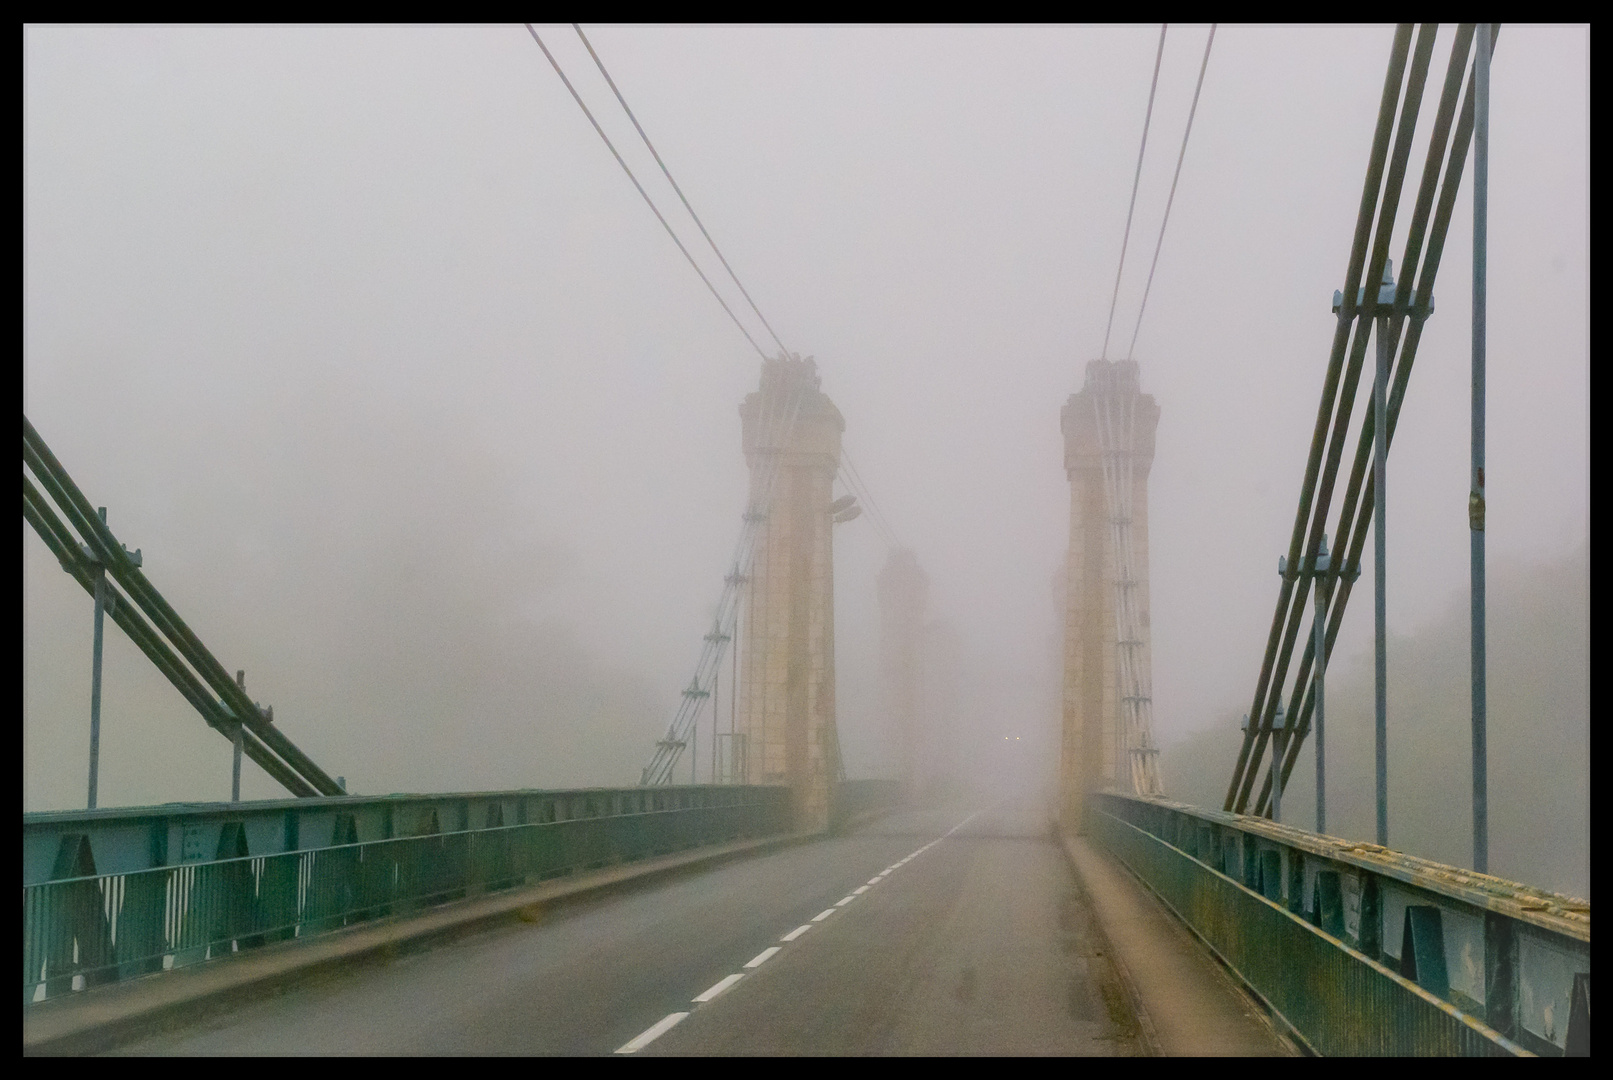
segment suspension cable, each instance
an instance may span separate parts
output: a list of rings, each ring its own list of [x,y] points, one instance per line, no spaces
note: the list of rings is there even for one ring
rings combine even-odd
[[[689,689],[642,777],[643,784],[666,783],[685,745],[684,736],[698,721],[702,691],[701,675],[709,670],[713,678],[726,644],[737,636],[739,587],[747,578],[760,539],[758,526],[770,507],[778,463],[776,459],[764,471],[759,498],[748,508],[730,576],[718,605],[715,629],[708,636]],[[691,255],[602,128],[531,23],[525,26],[599,136],[696,273],[763,360],[769,359]],[[793,357],[744,286],[691,205],[579,25],[572,25],[619,103],[725,270],[781,350],[781,360]],[[868,507],[870,518],[892,547],[900,546],[881,508],[874,501],[864,480],[844,452],[842,474]],[[795,388],[784,408],[765,425],[780,443],[788,441],[807,390],[804,381]]]
[[[681,201],[734,283],[780,349],[788,354],[787,348],[750,295],[704,225],[637,119],[580,26],[574,23],[573,27],[618,101]]]
[[[1146,145],[1167,28],[1169,24],[1162,24],[1139,152],[1120,256],[1102,352],[1100,358],[1107,360],[1107,351],[1124,263]]]
[[[1139,309],[1136,326],[1127,353],[1128,361],[1132,357],[1158,261],[1192,126],[1217,25],[1212,23],[1209,33],[1177,163],[1145,289]]]
[[[869,486],[852,460],[848,451],[842,446],[841,457],[841,475],[846,484],[868,509],[870,519],[888,545],[894,549],[902,546],[882,509],[872,496]]]
[[[764,360],[769,357],[745,328],[678,237],[605,133],[553,56],[544,44],[532,24],[525,24],[529,32],[576,102],[646,203],[687,260],[736,326]]]
[[[735,285],[780,349],[788,355],[789,351],[719,248],[639,121],[606,67],[579,24],[573,24],[574,29],[625,113],[682,203]],[[853,488],[869,511],[870,519],[891,547],[900,547],[895,531],[883,509],[875,502],[869,486],[847,453],[842,450],[847,486]]]

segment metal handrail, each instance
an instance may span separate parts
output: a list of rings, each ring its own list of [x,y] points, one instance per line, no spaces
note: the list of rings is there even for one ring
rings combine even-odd
[[[72,821],[36,822],[59,838],[61,875],[23,887],[23,994],[25,1003],[224,957],[278,941],[322,935],[359,922],[403,914],[476,894],[505,890],[586,869],[636,861],[716,843],[783,833],[789,828],[788,791],[780,787],[696,791],[667,801],[695,803],[671,807],[639,804],[627,811],[361,839],[321,846],[175,862],[110,872],[95,872],[92,833],[71,831]],[[246,847],[245,821],[220,821],[217,807],[192,808],[189,817],[210,822],[218,846]],[[597,798],[602,792],[546,793],[549,800]],[[355,803],[415,802],[431,807],[432,799],[354,799]],[[116,819],[101,823],[87,815],[78,825],[117,827]],[[359,831],[351,813],[336,827]],[[296,811],[265,807],[269,815]]]
[[[1318,834],[1253,817],[1118,792],[1093,794],[1087,823],[1095,838],[1130,868],[1233,970],[1300,1043],[1321,1054],[1562,1054],[1589,1047],[1590,905],[1586,901],[1363,843]]]

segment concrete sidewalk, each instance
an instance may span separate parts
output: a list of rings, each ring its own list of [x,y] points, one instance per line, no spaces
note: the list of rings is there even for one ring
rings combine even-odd
[[[1117,860],[1083,836],[1059,835],[1096,919],[1109,942],[1111,957],[1137,1006],[1145,1040],[1153,1051],[1166,1056],[1279,1056],[1296,1054],[1293,1045],[1279,1036],[1268,1015],[1197,938],[1166,906]]]
[[[357,964],[388,960],[405,947],[417,947],[515,919],[534,921],[553,906],[597,898],[615,890],[635,887],[679,873],[813,839],[821,834],[794,834],[737,842],[604,869],[447,904],[422,913],[368,922],[305,941],[293,940],[233,956],[23,1006],[23,1055],[94,1054],[180,1018],[191,1020],[317,974]]]

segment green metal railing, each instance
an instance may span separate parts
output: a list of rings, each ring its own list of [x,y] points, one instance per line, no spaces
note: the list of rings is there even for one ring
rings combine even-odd
[[[23,884],[23,987],[25,1003],[89,987],[215,959],[277,941],[307,938],[367,920],[404,914],[476,894],[487,893],[591,868],[626,863],[705,845],[786,832],[789,821],[788,791],[778,787],[728,787],[652,793],[601,791],[524,796],[546,820],[507,825],[490,809],[487,827],[358,840],[358,814],[336,815],[336,835],[351,842],[255,855],[246,854],[246,822],[213,820],[230,813],[217,807],[159,808],[95,815],[28,815],[24,834],[60,848],[51,880]],[[193,820],[209,820],[218,849],[243,855],[96,874],[93,851],[98,837],[113,862],[126,845],[115,831],[128,821],[160,820],[164,829],[194,828]],[[431,796],[352,800],[371,810],[429,802]],[[257,811],[259,816],[290,813],[278,802]],[[254,812],[250,804],[236,805],[235,819]],[[514,800],[481,796],[491,808]]]
[[[1343,841],[1249,817],[1108,791],[1090,797],[1087,832],[1128,866],[1232,969],[1306,1049],[1323,1055],[1553,1055],[1589,1053],[1589,903],[1364,844]]]

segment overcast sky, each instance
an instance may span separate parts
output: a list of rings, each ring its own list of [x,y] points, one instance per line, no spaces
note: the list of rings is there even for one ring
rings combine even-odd
[[[315,759],[367,791],[633,780],[691,673],[737,532],[745,487],[737,408],[760,363],[640,200],[522,27],[439,28],[26,28],[24,34],[24,411],[174,605]],[[1068,538],[1059,410],[1102,345],[1159,27],[597,27],[589,35],[680,183],[788,347],[817,357],[825,389],[846,417],[845,444],[896,531],[930,574],[932,606],[958,633],[996,724],[1050,737],[1052,584]],[[1156,725],[1164,741],[1247,708],[1269,621],[1331,337],[1392,31],[1390,27],[1219,28],[1136,357],[1162,412],[1150,495]],[[1588,29],[1506,26],[1494,58],[1491,158],[1488,540],[1495,558],[1549,560],[1585,541],[1588,527]],[[1389,624],[1410,633],[1466,591],[1471,208],[1465,181],[1389,468]],[[81,804],[87,734],[90,604],[25,526],[25,809]],[[228,750],[121,640],[108,656],[106,803],[227,795]],[[867,518],[836,529],[840,721],[852,771],[878,771],[875,577],[887,550]],[[1208,27],[1171,27],[1110,356],[1130,339]],[[568,26],[538,30],[691,249],[698,238]],[[1370,592],[1358,593],[1340,649],[1370,647]],[[1452,33],[1437,46],[1420,150]],[[277,790],[255,773],[248,794]]]

